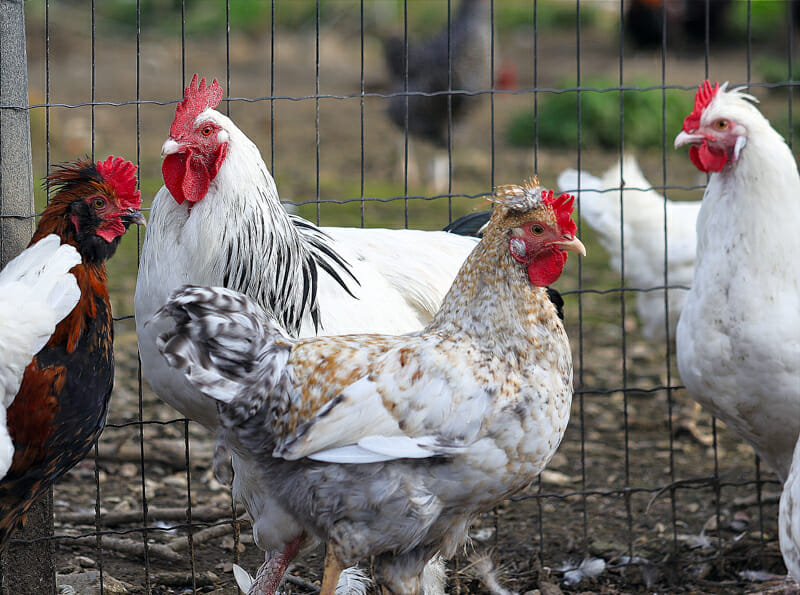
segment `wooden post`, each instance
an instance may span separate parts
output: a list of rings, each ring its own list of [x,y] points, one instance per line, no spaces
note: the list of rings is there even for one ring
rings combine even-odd
[[[0,267],[4,265],[27,246],[35,227],[34,214],[32,161],[28,104],[28,91],[24,5],[22,0],[0,0]],[[35,595],[56,593],[54,545],[51,539],[24,543],[13,543],[2,553],[0,583],[3,595]],[[18,532],[14,537],[29,540],[53,535],[52,490],[28,512],[28,521],[23,531]]]

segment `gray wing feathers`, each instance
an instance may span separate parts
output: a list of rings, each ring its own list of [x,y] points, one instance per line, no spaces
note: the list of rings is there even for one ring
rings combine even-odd
[[[287,343],[275,344],[275,340],[286,339],[278,324],[271,318],[252,300],[243,294],[223,288],[185,286],[176,292],[156,315],[156,319],[171,317],[176,325],[158,338],[157,346],[171,366],[183,370],[189,382],[205,395],[216,400],[229,403],[243,391],[255,385],[267,392],[278,384],[283,374],[291,345]]]

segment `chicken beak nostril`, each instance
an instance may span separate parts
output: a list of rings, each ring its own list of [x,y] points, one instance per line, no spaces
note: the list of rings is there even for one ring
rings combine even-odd
[[[146,226],[146,221],[144,216],[141,212],[137,210],[130,209],[120,216],[121,220],[125,223],[129,225],[135,224],[142,226]]]
[[[581,241],[577,237],[571,236],[573,237],[565,237],[560,241],[555,243],[561,250],[568,251],[572,251],[577,253],[582,256],[586,256],[586,251],[585,247]]]
[[[689,133],[685,131],[681,131],[675,138],[674,143],[674,148],[676,149],[682,146],[689,144],[694,144],[701,143],[705,138],[704,136],[696,132]]]
[[[182,145],[171,137],[169,137],[163,144],[161,150],[161,157],[162,159],[169,155],[177,153],[181,150]]]

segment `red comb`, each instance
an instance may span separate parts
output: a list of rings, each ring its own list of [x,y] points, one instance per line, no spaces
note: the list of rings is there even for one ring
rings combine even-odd
[[[98,161],[96,165],[97,172],[103,177],[103,180],[113,188],[122,208],[128,208],[139,209],[141,205],[141,200],[140,193],[136,188],[137,183],[136,174],[137,166],[130,162],[122,158],[111,155],[104,161]]]
[[[709,104],[718,92],[720,87],[717,81],[713,87],[709,80],[705,80],[698,88],[695,98],[695,103],[693,112],[685,118],[683,128],[684,132],[693,132],[698,128],[702,112]]]
[[[195,73],[190,84],[185,88],[183,101],[177,104],[175,115],[170,131],[171,136],[176,137],[182,132],[187,132],[191,129],[191,125],[199,114],[208,108],[215,108],[223,98],[223,90],[219,85],[216,78],[207,86],[204,76],[198,84],[198,75]]]
[[[542,200],[544,204],[550,206],[555,212],[557,222],[562,233],[569,233],[574,235],[577,230],[577,226],[571,217],[574,207],[574,196],[565,193],[555,196],[553,190],[549,190],[542,193]]]

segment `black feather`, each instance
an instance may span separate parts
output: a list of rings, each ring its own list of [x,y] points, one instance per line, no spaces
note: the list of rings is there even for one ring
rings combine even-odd
[[[467,214],[453,221],[442,229],[444,231],[464,236],[473,237],[482,237],[482,230],[491,217],[492,211],[486,210]]]
[[[553,304],[555,305],[558,317],[564,322],[564,317],[563,310],[564,302],[562,297],[558,291],[548,286],[546,289],[548,297]]]

